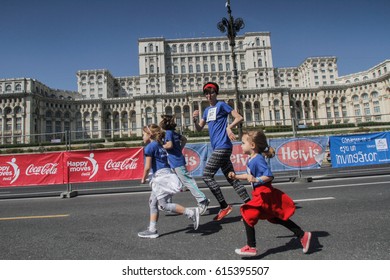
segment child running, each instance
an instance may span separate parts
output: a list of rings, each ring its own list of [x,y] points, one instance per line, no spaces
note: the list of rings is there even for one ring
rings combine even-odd
[[[161,128],[165,130],[165,137],[163,146],[166,150],[168,154],[168,160],[171,167],[175,172],[183,185],[187,189],[189,189],[191,193],[197,201],[198,207],[200,210],[200,215],[204,215],[208,207],[210,200],[206,198],[205,194],[199,189],[195,180],[188,171],[186,167],[186,162],[182,151],[187,141],[186,137],[180,134],[175,131],[176,126],[177,126],[172,115],[161,115],[162,119],[159,125]]]
[[[138,236],[142,238],[155,238],[159,237],[157,230],[157,223],[159,215],[159,210],[168,211],[186,216],[192,221],[195,231],[199,225],[199,208],[192,209],[186,208],[178,204],[173,203],[169,203],[169,199],[176,193],[182,191],[182,185],[176,174],[172,171],[168,162],[167,154],[162,145],[162,139],[164,138],[165,134],[159,126],[155,124],[151,124],[143,128],[143,142],[148,145],[144,149],[145,159],[144,172],[140,183],[145,183],[151,168],[153,174],[149,184],[152,189],[149,201],[150,213],[150,218],[149,227],[144,231],[138,233]]]
[[[259,253],[256,248],[255,229],[254,227],[259,219],[266,220],[272,223],[282,225],[294,233],[300,240],[303,247],[303,253],[307,253],[310,247],[311,233],[305,232],[289,218],[295,213],[295,205],[293,201],[289,196],[278,189],[272,187],[273,174],[266,162],[265,157],[270,158],[274,156],[275,152],[273,148],[268,146],[266,137],[263,131],[251,131],[243,135],[241,147],[244,153],[250,156],[247,165],[247,174],[236,175],[233,171],[229,175],[231,178],[246,179],[252,184],[253,189],[252,196],[252,200],[242,205],[240,209],[245,227],[247,240],[247,245],[234,251],[239,255],[244,256],[255,256]]]

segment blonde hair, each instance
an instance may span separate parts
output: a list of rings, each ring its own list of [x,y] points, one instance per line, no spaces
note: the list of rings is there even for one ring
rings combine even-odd
[[[268,158],[271,158],[275,156],[275,148],[271,147],[268,145],[266,136],[263,131],[264,130],[261,130],[257,131],[250,131],[245,133],[251,141],[255,144],[255,148],[254,150],[258,153],[259,153]]]
[[[165,136],[165,132],[163,131],[161,127],[155,124],[151,124],[147,126],[144,126],[143,131],[150,135],[150,138],[153,140],[157,141],[161,144],[163,144],[163,140]]]

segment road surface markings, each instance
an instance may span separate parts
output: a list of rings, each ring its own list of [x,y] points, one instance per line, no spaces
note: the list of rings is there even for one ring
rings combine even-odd
[[[347,187],[364,186],[371,185],[386,184],[390,183],[389,181],[385,181],[383,182],[379,182],[363,183],[357,184],[359,183],[349,184],[340,185],[326,186],[312,187],[308,187],[308,189],[318,189],[335,188]]]
[[[68,214],[62,214],[60,215],[55,215],[37,216],[28,216],[10,217],[0,218],[0,221],[15,220],[32,219],[39,219],[56,218],[60,218],[67,217],[70,215]]]
[[[318,198],[302,199],[295,199],[292,201],[297,202],[313,201],[326,200],[331,200],[336,198],[334,197],[321,197],[323,198]]]

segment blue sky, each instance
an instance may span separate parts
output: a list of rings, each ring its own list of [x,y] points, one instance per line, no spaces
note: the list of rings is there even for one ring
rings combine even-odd
[[[167,39],[201,37],[224,36],[216,27],[217,22],[227,15],[225,0],[146,0],[142,1],[118,0],[33,0],[0,0],[1,13],[0,20],[0,78],[15,78],[24,77],[37,79],[52,88],[68,90],[77,90],[76,75],[77,70],[108,69],[115,77],[138,76],[138,38],[163,37]],[[390,0],[357,0],[353,1],[339,0],[279,0],[272,1],[252,0],[230,0],[233,16],[243,18],[247,26],[239,33],[265,31],[271,32],[271,39],[274,67],[295,67],[302,63],[305,58],[316,56],[338,56],[339,76],[366,70],[385,60],[390,58]]]

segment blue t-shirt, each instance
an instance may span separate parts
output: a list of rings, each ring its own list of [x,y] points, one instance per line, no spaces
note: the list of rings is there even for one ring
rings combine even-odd
[[[214,150],[218,148],[223,149],[232,149],[232,144],[230,140],[226,131],[227,126],[228,122],[228,116],[233,109],[228,105],[224,102],[218,100],[215,106],[210,106],[206,108],[203,114],[203,119],[208,125],[209,133],[210,137],[211,145]]]
[[[185,159],[182,153],[181,144],[181,140],[182,136],[174,131],[172,130],[166,130],[165,138],[164,140],[164,144],[170,141],[172,142],[172,148],[170,149],[166,149],[166,150],[168,154],[168,160],[171,167],[175,168],[187,165],[186,164]]]
[[[159,142],[155,141],[153,141],[147,145],[144,149],[145,158],[147,156],[152,157],[152,167],[153,175],[157,171],[164,168],[170,168],[170,166],[168,162],[167,152],[166,151]]]
[[[247,164],[247,174],[250,174],[255,177],[259,177],[264,176],[273,177],[273,176],[272,172],[267,163],[263,155],[259,154],[257,154],[254,158],[250,158]],[[257,183],[252,183],[253,188],[254,188],[262,183],[259,182],[255,182]]]

